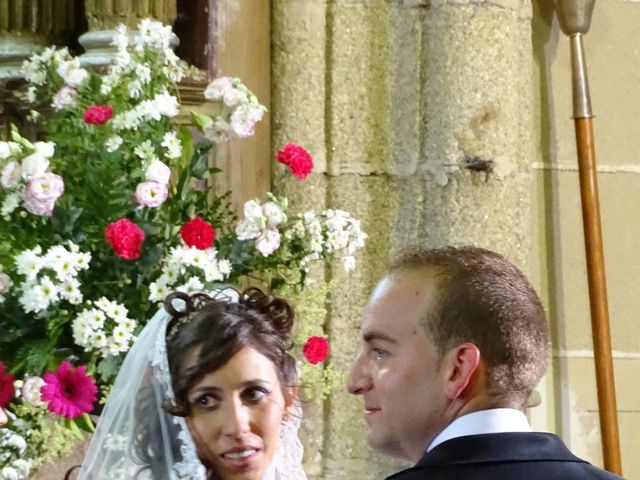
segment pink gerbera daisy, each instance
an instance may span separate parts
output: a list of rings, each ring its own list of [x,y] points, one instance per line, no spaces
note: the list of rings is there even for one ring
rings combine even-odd
[[[81,366],[74,370],[68,361],[64,361],[57,367],[55,375],[47,371],[43,377],[45,384],[41,388],[41,400],[48,402],[48,410],[67,418],[75,418],[93,410],[93,404],[97,398],[97,388],[92,376],[86,374],[87,366]]]

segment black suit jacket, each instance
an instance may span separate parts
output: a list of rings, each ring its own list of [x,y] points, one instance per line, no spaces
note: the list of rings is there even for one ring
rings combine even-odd
[[[523,433],[517,432],[474,435],[455,438],[444,442],[425,454],[419,462],[413,467],[390,476],[387,480],[450,480],[454,479],[473,480],[619,480],[620,477],[599,469],[573,455],[558,436],[546,433]]]

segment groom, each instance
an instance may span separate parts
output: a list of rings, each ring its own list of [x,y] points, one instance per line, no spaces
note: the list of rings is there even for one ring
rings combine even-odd
[[[471,480],[560,480],[613,480],[619,478],[574,456],[556,435],[533,432],[524,413],[527,399],[547,369],[550,350],[549,334],[541,302],[523,273],[498,254],[474,247],[406,251],[399,255],[375,289],[365,309],[362,324],[363,347],[352,368],[348,382],[349,392],[363,397],[370,446],[384,453],[412,461],[414,466],[389,477],[394,480],[460,479]]]

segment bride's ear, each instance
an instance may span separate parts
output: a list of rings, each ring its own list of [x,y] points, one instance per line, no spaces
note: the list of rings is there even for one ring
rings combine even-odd
[[[284,411],[283,420],[287,420],[289,418],[293,415],[295,411],[295,405],[297,401],[298,397],[299,389],[297,386],[289,386],[291,387],[286,387],[285,392],[285,407]]]

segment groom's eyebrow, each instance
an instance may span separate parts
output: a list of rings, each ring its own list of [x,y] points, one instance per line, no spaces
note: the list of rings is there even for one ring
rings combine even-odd
[[[394,344],[398,344],[397,340],[385,333],[377,330],[370,330],[363,333],[363,339],[365,343],[371,343],[372,341],[379,340],[387,342]]]

